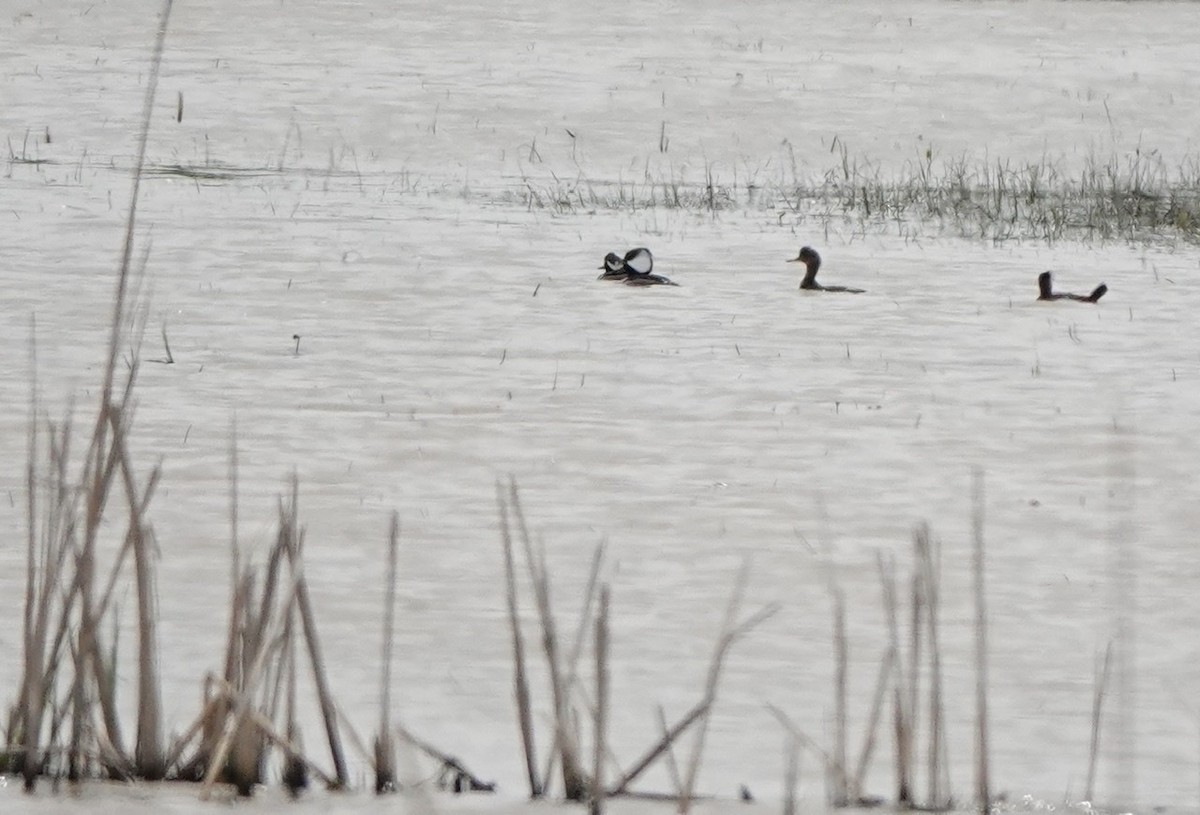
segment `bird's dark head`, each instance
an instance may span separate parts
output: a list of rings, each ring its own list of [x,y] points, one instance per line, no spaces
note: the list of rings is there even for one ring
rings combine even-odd
[[[622,271],[623,263],[623,259],[614,252],[610,252],[605,256],[603,265],[598,268],[605,270],[606,272],[613,273]]]
[[[1051,272],[1045,271],[1038,276],[1039,296],[1045,298],[1050,297],[1052,284],[1051,277]]]
[[[804,263],[806,267],[810,267],[819,266],[821,261],[820,256],[816,250],[809,246],[805,246],[801,248],[797,257],[790,260],[790,262],[799,262]]]

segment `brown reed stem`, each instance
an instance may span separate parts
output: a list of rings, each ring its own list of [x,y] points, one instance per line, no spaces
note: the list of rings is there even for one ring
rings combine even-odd
[[[561,767],[565,799],[572,801],[582,801],[586,799],[589,785],[579,764],[578,742],[576,738],[569,699],[569,691],[562,671],[556,622],[552,611],[549,577],[545,562],[544,548],[538,548],[537,568],[530,567],[542,629],[542,643],[550,677],[555,723],[555,744]],[[514,508],[520,516],[519,506],[514,503]]]
[[[604,800],[604,758],[607,741],[607,720],[609,701],[609,623],[610,589],[606,584],[600,590],[599,607],[595,629],[595,659],[596,697],[593,744],[593,768],[590,810],[591,815],[602,815]]]
[[[951,806],[950,798],[945,736],[939,627],[940,597],[940,545],[932,537],[927,525],[921,524],[914,533],[917,569],[916,579],[922,586],[922,595],[926,605],[925,618],[929,643],[929,722],[928,770],[929,798],[927,806],[938,810],[947,809]]]
[[[912,806],[911,779],[912,766],[911,761],[912,727],[909,711],[899,641],[899,610],[894,563],[878,552],[877,563],[888,626],[889,651],[892,655],[893,673],[893,728],[895,757],[896,807],[907,808]]]
[[[800,773],[800,743],[794,736],[788,733],[785,738],[785,751],[784,764],[785,768],[784,781],[784,792],[783,815],[796,815],[797,809],[797,791]]]
[[[584,601],[578,625],[566,666],[567,674],[565,685],[569,690],[576,686],[577,665],[587,638],[586,634],[592,626],[592,609],[597,587],[606,544],[602,541],[594,550],[584,595]]]
[[[845,595],[835,582],[830,570],[830,590],[833,601],[835,669],[834,687],[835,693],[835,711],[833,761],[831,767],[831,797],[833,807],[844,807],[850,804],[847,774],[847,697],[848,675],[848,643],[846,633]]]
[[[668,739],[664,755],[667,769],[675,799],[678,800],[682,791],[682,780],[680,776],[679,769],[670,741]],[[667,739],[669,732],[666,720],[665,711],[662,705],[658,704],[655,709],[662,739]]]
[[[1088,766],[1084,797],[1086,801],[1094,801],[1096,770],[1099,756],[1103,705],[1110,676],[1111,660],[1113,649],[1113,642],[1109,641],[1106,646],[1103,658],[1096,668],[1092,708]]]
[[[628,787],[661,755],[668,750],[681,734],[708,712],[713,702],[708,699],[703,699],[692,708],[633,764],[630,770],[626,771],[613,785],[608,792],[608,797],[614,797],[628,794]]]
[[[710,665],[705,690],[705,699],[710,702],[710,706],[700,720],[698,731],[693,738],[693,749],[685,770],[679,804],[679,811],[684,814],[690,811],[702,756],[704,751],[707,728],[711,712],[711,703],[715,702],[718,684],[724,661],[732,645],[743,635],[778,611],[778,605],[767,605],[741,623],[735,623],[749,577],[749,558],[743,562],[731,594],[722,628]]]
[[[524,644],[520,625],[512,540],[510,530],[507,504],[501,483],[496,481],[497,497],[500,516],[505,569],[506,597],[513,651],[514,671],[514,690],[517,706],[519,727],[524,752],[531,799],[543,796],[544,789],[538,775],[529,689],[525,663]]]
[[[860,752],[855,771],[849,783],[849,795],[851,803],[861,800],[867,772],[877,739],[877,735],[894,661],[894,653],[890,647],[885,650],[880,665],[862,747]]]
[[[254,784],[258,782],[262,747],[250,721],[253,705],[252,700],[265,673],[264,666],[270,649],[261,644],[254,653],[243,650],[245,666],[241,684],[231,695],[233,703],[228,717],[222,717],[215,727],[219,735],[214,748],[204,757],[207,763],[201,794],[202,799],[207,797],[219,773],[224,769],[241,796],[248,796]],[[281,616],[291,614],[293,605],[297,600],[301,575],[293,564],[292,581]],[[265,628],[272,620],[263,620],[255,623]],[[261,643],[269,642],[264,632],[257,640]],[[223,687],[233,689],[231,683],[223,683]]]
[[[230,593],[231,597],[228,642],[231,647],[227,648],[224,679],[228,682],[236,686],[236,663],[233,632],[237,631],[241,621],[239,610],[240,605],[236,600],[242,580],[238,534],[239,502],[239,470],[237,436],[237,422],[235,414],[231,421],[229,444],[229,510],[230,532]]]
[[[394,791],[396,787],[395,762],[390,723],[391,719],[390,687],[392,654],[393,650],[399,526],[399,514],[394,511],[391,518],[388,548],[388,566],[386,575],[381,677],[380,729],[375,744],[376,793]]]
[[[133,554],[138,621],[138,716],[133,771],[138,777],[156,781],[164,777],[166,768],[161,729],[161,696],[158,681],[158,663],[155,625],[157,617],[153,563],[150,547],[152,532],[144,519],[153,492],[161,474],[161,467],[155,466],[146,490],[140,495],[135,482],[127,442],[127,427],[123,425],[124,410],[116,409],[109,414],[112,432],[112,448],[119,462],[129,509],[129,528],[122,554],[129,549]],[[108,598],[107,593],[97,612],[99,618],[104,616]],[[114,583],[119,564],[112,573]]]
[[[111,679],[104,670],[96,630],[100,621],[95,615],[92,600],[94,576],[95,544],[103,508],[110,484],[112,460],[106,440],[110,416],[114,409],[112,394],[120,340],[127,315],[126,304],[141,179],[143,174],[148,136],[172,1],[165,0],[159,23],[144,100],[129,209],[126,217],[124,238],[117,280],[100,404],[93,436],[91,460],[91,482],[86,491],[86,515],[83,547],[78,559],[80,606],[76,677],[73,689],[74,713],[68,771],[69,778],[78,779],[81,771],[79,761],[83,754],[84,723],[89,715],[84,679],[89,670],[97,685],[97,696],[105,729],[103,736],[116,756],[120,756],[121,739]],[[127,388],[131,385],[136,375],[136,365],[131,372]],[[101,465],[107,459],[110,466]]]
[[[296,596],[306,644],[309,652],[311,665],[334,768],[338,788],[346,788],[349,783],[349,776],[338,730],[336,713],[324,666],[313,612],[301,563],[300,553],[303,537],[303,533],[290,541],[288,553],[293,571],[296,575]],[[298,486],[294,478],[291,509],[294,523],[296,515]]]
[[[284,624],[282,661],[286,672],[286,697],[285,712],[287,741],[296,748],[296,754],[290,754],[285,757],[284,770],[282,776],[283,784],[294,797],[308,787],[308,762],[302,757],[302,737],[296,713],[297,688],[295,634],[295,609],[291,606],[287,611]]]
[[[521,506],[516,483],[514,479],[510,483],[510,502],[527,559],[527,565],[534,591],[542,633],[542,644],[550,678],[555,724],[554,745],[560,762],[566,800],[581,801],[586,799],[589,786],[580,767],[577,743],[575,739],[569,704],[569,691],[564,680],[559,652],[557,629],[550,598],[550,584],[543,547],[535,554]]]
[[[440,763],[444,771],[449,771],[453,773],[456,780],[456,792],[466,791],[495,792],[495,782],[486,782],[470,770],[457,758],[441,750],[416,736],[400,724],[393,724],[394,731],[400,738]]]
[[[37,588],[37,572],[46,564],[39,556],[37,541],[37,521],[38,389],[35,316],[31,315],[29,348],[30,398],[27,437],[26,496],[27,529],[26,578],[23,629],[24,660],[20,701],[9,729],[9,740],[18,731],[22,737],[22,751],[13,770],[22,774],[26,791],[33,791],[41,763],[38,747],[43,709],[44,627],[34,623],[39,617],[35,610],[40,606]],[[13,727],[18,721],[21,729],[14,731]]]
[[[987,695],[988,683],[988,652],[987,637],[988,621],[986,601],[985,568],[984,516],[985,508],[984,477],[981,470],[977,468],[973,471],[973,510],[972,524],[974,544],[973,555],[976,643],[976,800],[980,813],[987,813],[990,807],[990,762]]]

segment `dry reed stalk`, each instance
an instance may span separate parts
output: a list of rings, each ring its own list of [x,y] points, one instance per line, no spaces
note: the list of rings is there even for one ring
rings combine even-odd
[[[250,719],[260,687],[268,684],[271,671],[267,644],[270,627],[276,625],[272,606],[266,601],[273,593],[279,567],[277,562],[268,568],[264,576],[260,609],[255,613],[253,605],[248,603],[244,612],[245,623],[240,633],[240,664],[244,671],[241,688],[246,698],[245,704],[231,709],[227,726],[230,740],[226,756],[213,759],[227,781],[235,786],[240,796],[247,797],[262,779],[266,742]],[[284,608],[284,620],[291,612],[291,608]]]
[[[253,708],[253,704],[246,695],[231,686],[223,680],[210,674],[208,678],[219,688],[218,693],[227,697],[236,707],[239,702],[243,704],[249,721],[258,728],[262,735],[282,750],[289,760],[297,762],[303,766],[305,773],[311,772],[330,788],[335,788],[338,782],[318,766],[307,759],[297,743],[281,734],[277,731],[269,718]]]
[[[561,666],[557,628],[550,601],[550,585],[542,551],[540,555],[540,567],[531,576],[534,580],[535,595],[542,627],[542,645],[549,672],[555,725],[554,741],[555,753],[560,763],[566,800],[581,801],[586,799],[589,785],[580,766],[578,744],[569,697],[569,692]]]
[[[682,791],[682,783],[677,762],[669,738],[669,731],[666,720],[665,711],[662,705],[658,704],[656,708],[656,712],[662,739],[666,742],[665,761],[675,799],[678,800]]]
[[[813,739],[797,726],[793,720],[782,710],[772,703],[768,702],[765,706],[787,732],[802,746],[807,748],[820,759],[825,770],[825,775],[828,779],[828,767],[833,763],[833,757]]]
[[[454,790],[458,792],[467,789],[474,791],[491,792],[495,791],[495,783],[482,781],[477,775],[472,772],[457,758],[440,750],[429,743],[419,738],[399,724],[394,724],[394,731],[400,739],[418,749],[437,761],[442,765],[443,772],[449,771],[454,773],[457,784],[464,788]]]
[[[783,815],[796,815],[797,807],[797,789],[799,784],[800,768],[800,742],[789,733],[785,738],[784,779],[784,792]]]
[[[227,724],[228,743],[223,755],[219,752],[214,758],[214,769],[220,772],[226,781],[233,785],[241,797],[250,797],[254,787],[262,781],[265,752],[265,743],[251,716],[255,712],[252,692],[248,690],[243,706],[232,708],[230,720]],[[252,677],[255,681],[250,690],[256,690],[259,678],[267,674],[261,662]]]
[[[1088,765],[1084,797],[1089,803],[1094,800],[1096,770],[1099,756],[1103,703],[1106,693],[1110,672],[1113,644],[1111,640],[1106,646],[1103,658],[1096,668],[1093,695]]]
[[[101,397],[83,481],[86,507],[83,542],[76,559],[76,588],[79,598],[75,677],[72,688],[73,719],[68,760],[68,777],[76,781],[81,775],[80,763],[84,756],[85,722],[90,720],[91,697],[85,687],[89,675],[95,683],[104,731],[93,734],[113,757],[105,760],[111,764],[123,764],[119,720],[115,710],[114,685],[111,673],[104,668],[96,631],[100,622],[93,605],[96,540],[104,505],[110,488],[115,459],[107,440],[109,423],[123,413],[136,373],[136,356],[127,381],[124,401],[118,407],[112,398],[116,364],[122,334],[128,314],[126,304],[141,179],[143,174],[147,140],[172,1],[166,0],[159,23],[144,102],[129,209],[127,214],[121,259],[119,265]],[[28,776],[25,784],[32,786]]]
[[[987,813],[990,807],[990,762],[987,695],[988,683],[988,656],[987,635],[988,623],[985,584],[984,497],[984,479],[982,471],[976,468],[973,473],[973,509],[972,526],[974,543],[973,552],[974,593],[975,597],[976,661],[976,800],[980,813]]]
[[[296,597],[316,688],[338,787],[345,788],[349,783],[349,776],[338,730],[335,708],[325,671],[313,612],[301,563],[301,549],[303,541],[303,531],[290,540],[287,552],[296,582]],[[296,516],[298,501],[298,482],[293,478],[291,509],[293,524]]]
[[[222,677],[228,687],[241,688],[245,677],[243,669],[244,635],[251,612],[249,604],[253,593],[253,578],[249,567],[243,571],[238,540],[238,457],[236,416],[231,423],[229,446],[229,471],[230,555],[229,614],[226,631],[226,643]],[[226,720],[233,712],[229,695],[218,694],[207,699],[205,707],[209,714],[200,718],[202,732],[201,743],[196,755],[188,763],[186,771],[188,777],[198,773],[200,780],[207,774],[211,756],[215,753]],[[206,695],[210,683],[206,680]]]
[[[923,593],[923,586],[918,567],[910,577],[909,586],[911,606],[910,611],[910,643],[908,673],[906,684],[909,695],[907,710],[908,743],[907,747],[910,770],[915,780],[917,759],[917,730],[920,719],[920,700],[921,659],[923,644],[923,628],[922,624],[925,608],[925,597]]]
[[[606,542],[602,541],[595,549],[589,569],[589,575],[584,594],[584,601],[570,654],[566,665],[567,675],[565,684],[568,689],[576,688],[577,665],[587,638],[587,633],[592,626],[592,610],[599,579],[599,573],[602,565]]]
[[[899,641],[899,605],[894,563],[880,553],[876,557],[888,626],[889,649],[893,656],[893,728],[895,755],[896,805],[906,809],[912,805],[912,735],[911,714],[908,705],[909,696],[906,691]]]
[[[240,550],[238,532],[239,510],[239,468],[237,438],[237,421],[235,415],[231,421],[229,448],[229,483],[230,557],[230,615],[228,629],[229,634],[225,665],[225,680],[232,685],[236,685],[236,665],[235,650],[232,646],[234,635],[241,623],[240,609],[241,605],[238,601],[238,595],[242,582]]]
[[[228,683],[222,683],[233,703],[228,716],[220,720],[216,729],[220,735],[212,752],[207,756],[201,798],[206,800],[219,774],[224,772],[228,781],[234,785],[241,796],[248,796],[260,775],[260,763],[263,753],[262,742],[252,721],[253,700],[263,676],[269,648],[260,646],[255,653],[244,652],[247,661],[241,684],[236,689]],[[290,588],[284,606],[283,616],[290,614],[298,596],[300,576],[293,570]],[[270,625],[274,620],[262,620],[262,626]],[[262,635],[258,641],[266,643],[269,639]]]
[[[885,651],[878,673],[863,744],[853,777],[850,782],[850,799],[856,802],[862,799],[866,775],[874,749],[876,738],[886,696],[895,662],[895,651],[890,645]]]
[[[157,617],[153,563],[150,547],[153,533],[144,517],[161,473],[161,466],[154,467],[144,493],[138,491],[127,446],[127,427],[122,423],[123,409],[116,409],[109,413],[112,433],[112,448],[118,460],[129,508],[129,529],[122,555],[131,550],[133,554],[138,620],[138,714],[133,771],[136,776],[148,780],[159,780],[165,776],[166,768],[161,729],[161,696],[158,680],[157,642],[154,631]],[[99,617],[104,616],[121,558],[113,570],[108,592],[96,610]]]
[[[210,675],[204,679],[204,699],[200,713],[182,735],[178,737],[167,751],[165,761],[167,768],[176,768],[184,753],[190,745],[210,724],[209,720],[216,710],[217,704],[224,702],[223,696],[211,693],[211,687],[215,679]],[[179,767],[176,773],[177,777],[191,778],[192,776],[184,774],[184,767]]]
[[[610,589],[606,584],[600,589],[599,610],[596,618],[594,647],[595,655],[596,696],[593,742],[593,771],[590,809],[591,815],[602,815],[604,800],[604,757],[607,740],[607,720],[609,700],[609,623]]]
[[[940,544],[931,537],[928,525],[920,524],[914,534],[918,578],[922,586],[922,596],[926,605],[925,619],[929,644],[929,715],[928,780],[929,798],[926,805],[932,809],[941,810],[950,808],[951,804],[946,751],[939,628],[940,616]]]
[[[135,528],[134,546],[135,584],[137,588],[138,622],[138,716],[134,760],[137,776],[147,780],[159,780],[164,777],[166,770],[161,728],[161,700],[159,684],[157,645],[154,629],[157,617],[154,590],[154,574],[149,549],[151,536],[142,532],[148,530],[137,520]]]
[[[10,769],[23,775],[25,788],[32,791],[36,777],[35,768],[39,767],[38,742],[41,726],[44,643],[37,640],[36,610],[38,606],[37,573],[46,565],[39,553],[37,527],[38,385],[36,343],[36,318],[31,314],[29,347],[30,395],[27,436],[26,489],[26,513],[27,535],[25,600],[23,614],[23,674],[18,706],[9,723],[8,740],[11,748],[15,733],[21,732],[21,751],[16,754],[16,764]]]
[[[698,730],[693,738],[693,748],[683,776],[683,782],[678,807],[681,813],[689,813],[705,744],[707,728],[711,712],[711,704],[715,702],[718,684],[724,661],[732,645],[747,632],[778,612],[778,606],[773,604],[764,607],[740,623],[736,621],[749,576],[749,558],[743,562],[730,597],[720,635],[711,661],[707,678],[704,697],[710,704],[700,719]]]
[[[848,674],[848,643],[846,633],[846,615],[844,594],[836,583],[831,569],[829,577],[831,595],[833,600],[835,671],[834,685],[835,703],[834,742],[832,753],[833,760],[829,770],[831,774],[831,802],[834,807],[846,807],[850,802],[847,774],[847,696]]]
[[[524,643],[519,621],[518,596],[507,504],[502,486],[498,480],[496,484],[498,506],[500,515],[506,586],[506,598],[513,652],[514,670],[514,689],[518,714],[518,721],[524,753],[531,798],[539,798],[544,794],[544,788],[539,778],[536,763],[536,755],[529,688],[525,664]]]
[[[56,649],[47,654],[47,640],[53,614],[55,598],[59,596],[59,579],[69,552],[70,534],[60,534],[63,528],[71,529],[70,518],[73,514],[73,491],[67,481],[66,468],[70,435],[69,424],[63,428],[61,442],[51,423],[48,434],[49,468],[57,481],[46,506],[39,545],[38,524],[38,386],[35,318],[31,316],[29,353],[30,389],[26,490],[27,534],[25,605],[23,619],[23,667],[18,702],[9,718],[7,737],[11,764],[6,771],[22,774],[25,789],[32,792],[38,775],[45,771],[50,751],[40,752],[40,739],[47,702],[52,691],[58,664]],[[63,637],[70,607],[63,601]],[[47,747],[53,747],[53,730]],[[55,648],[62,643],[56,637]]]
[[[231,623],[237,626],[229,631],[225,671],[234,675],[237,681],[221,680],[224,687],[236,689],[232,694],[223,694],[205,724],[205,737],[198,754],[188,765],[202,769],[204,784],[202,795],[207,795],[218,774],[222,774],[243,795],[248,795],[261,776],[268,738],[254,722],[253,700],[262,684],[271,687],[268,677],[274,672],[275,693],[267,695],[271,706],[275,708],[284,671],[295,662],[291,636],[300,576],[293,566],[282,603],[277,608],[275,598],[283,561],[296,536],[296,517],[280,504],[280,530],[269,556],[261,594],[256,605],[252,600],[254,582],[251,568],[246,567],[236,594]],[[276,654],[280,655],[273,667],[268,658]],[[299,738],[294,730],[288,734],[293,743]],[[279,629],[283,631],[276,639],[274,632]]]
[[[248,567],[243,574],[239,575],[231,587],[230,617],[228,623],[223,680],[229,687],[244,688],[246,679],[246,667],[243,663],[244,645],[243,633],[249,624],[248,619],[253,614],[248,610],[253,592],[253,575]],[[195,756],[188,763],[188,778],[194,773],[198,776],[197,780],[203,780],[212,766],[212,758],[216,753],[227,718],[234,713],[228,696],[219,693],[212,700],[211,715],[203,719],[201,743]]]
[[[669,749],[682,733],[702,718],[712,706],[712,700],[705,698],[695,705],[632,765],[612,786],[607,793],[609,798],[629,794],[628,787],[660,756]]]
[[[388,566],[386,574],[381,676],[381,693],[379,733],[375,742],[376,794],[396,790],[395,759],[390,725],[391,715],[390,692],[390,681],[393,644],[399,526],[398,513],[394,511],[391,518],[388,548]]]
[[[286,615],[285,622],[282,660],[285,664],[286,678],[286,702],[285,706],[286,736],[287,741],[296,748],[296,752],[287,754],[285,758],[282,779],[285,786],[293,796],[308,787],[308,763],[302,756],[302,738],[296,714],[296,665],[294,635],[294,611]]]
[[[542,632],[542,645],[549,672],[555,724],[555,737],[554,744],[560,764],[566,800],[583,801],[587,797],[589,785],[579,764],[579,752],[571,720],[569,693],[562,671],[556,622],[553,614],[550,596],[550,583],[545,561],[544,547],[535,554],[522,509],[516,484],[514,479],[510,484],[510,498],[512,509],[527,557],[527,565],[533,586]]]
[[[588,701],[586,691],[577,681],[578,662],[589,632],[594,626],[592,620],[593,608],[605,544],[601,542],[594,551],[584,595],[584,600],[572,647],[565,668],[566,677],[562,682],[568,701],[573,694],[581,696],[593,719],[595,715],[595,706]],[[541,778],[551,778],[560,753],[559,730],[556,728],[550,752],[547,756]],[[573,730],[575,734],[574,745],[581,744],[577,721]],[[573,722],[575,714],[573,707],[568,706],[567,715]],[[548,576],[548,571],[543,561],[540,567],[540,574]]]

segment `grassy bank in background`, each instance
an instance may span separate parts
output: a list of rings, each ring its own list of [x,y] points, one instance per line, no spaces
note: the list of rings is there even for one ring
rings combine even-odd
[[[800,166],[790,145],[785,144],[778,156],[740,171],[713,163],[691,173],[647,159],[641,177],[635,180],[596,179],[580,168],[573,176],[531,171],[507,197],[513,204],[562,212],[632,210],[659,208],[714,214],[729,211],[774,211],[781,225],[805,222],[911,235],[937,235],[994,241],[1031,239],[1044,241],[1173,240],[1200,242],[1200,156],[1190,156],[1174,167],[1153,151],[1087,156],[1080,167],[1069,169],[1067,160],[1048,156],[1029,162],[968,156],[941,157],[931,146],[918,149],[914,159],[891,169],[855,153],[836,135],[830,144],[830,161],[826,167]]]

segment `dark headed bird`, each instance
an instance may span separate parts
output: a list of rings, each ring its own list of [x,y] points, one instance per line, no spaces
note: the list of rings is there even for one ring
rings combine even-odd
[[[1040,274],[1038,278],[1039,294],[1037,299],[1041,301],[1070,300],[1081,302],[1096,303],[1107,291],[1107,287],[1104,283],[1096,287],[1090,294],[1086,296],[1072,293],[1056,293],[1052,291],[1052,285],[1051,272],[1047,271]]]
[[[636,286],[667,285],[672,286],[678,285],[665,276],[653,274],[653,256],[648,248],[641,247],[633,249],[627,252],[622,262],[627,275],[624,281],[627,285]]]
[[[806,272],[799,288],[803,290],[850,293],[865,293],[863,289],[841,286],[825,286],[815,281],[821,264],[821,258],[817,251],[809,246],[804,246],[799,252],[797,257],[788,262],[802,262],[806,267]]]
[[[622,257],[613,252],[610,252],[605,256],[603,265],[599,268],[605,270],[597,279],[606,280],[624,281],[628,275]]]

